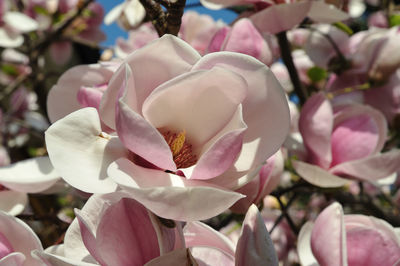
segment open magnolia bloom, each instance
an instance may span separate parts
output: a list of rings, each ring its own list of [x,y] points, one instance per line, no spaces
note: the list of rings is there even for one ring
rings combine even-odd
[[[111,265],[115,266],[132,265],[159,265],[152,262],[153,259],[164,260],[163,256],[168,254],[167,259],[173,259],[178,262],[182,260],[182,253],[187,262],[187,251],[185,247],[181,224],[168,220],[168,226],[164,225],[161,220],[136,201],[130,198],[128,194],[121,192],[92,196],[81,210],[74,210],[77,216],[68,229],[65,236],[64,244],[50,247],[44,251],[37,250],[33,253],[45,263],[52,265]],[[187,265],[178,263],[177,265]]]
[[[105,193],[115,191],[118,185],[131,193],[132,197],[159,216],[176,220],[194,220],[210,218],[222,212],[243,196],[233,191],[252,180],[266,159],[279,149],[289,129],[289,111],[283,90],[270,70],[258,60],[246,55],[227,52],[212,53],[203,57],[185,42],[171,35],[166,35],[129,55],[113,76],[101,99],[99,114],[95,108],[83,108],[54,123],[46,132],[46,143],[50,159],[58,173],[72,186],[89,193]],[[105,124],[113,133],[107,134],[102,131],[101,122]]]
[[[339,203],[333,203],[322,211],[315,222],[307,222],[301,229],[298,240],[298,253],[302,265],[307,266],[318,265],[325,266],[354,266],[361,265],[365,266],[386,265],[399,265],[400,261],[400,239],[398,231],[385,221],[371,216],[359,215],[344,215],[342,207]]]
[[[42,251],[43,248],[39,239],[29,226],[19,219],[0,211],[0,265],[10,266],[21,266],[26,265],[39,266],[43,264],[31,256],[31,251],[35,250]]]
[[[200,265],[222,265],[226,266],[235,265],[240,266],[255,265],[278,266],[278,259],[272,241],[264,224],[264,221],[255,205],[251,205],[246,214],[237,243],[236,248],[233,242],[224,235],[208,226],[200,222],[189,222],[184,228],[184,233],[186,245],[190,249],[193,256]]]
[[[321,0],[301,0],[303,1],[286,0],[282,1],[278,0],[201,0],[201,3],[206,7],[212,9],[221,9],[227,7],[239,5],[254,5],[256,12],[252,15],[250,17],[256,27],[262,32],[266,32],[274,34],[291,29],[295,26],[303,21],[307,16],[315,22],[326,23],[330,23],[348,19],[348,15],[336,7]]]
[[[383,153],[381,151],[387,137],[387,123],[382,113],[368,106],[356,104],[332,107],[331,103],[321,92],[310,97],[301,110],[299,122],[299,127],[308,155],[307,162],[297,161],[292,161],[293,166],[298,174],[307,181],[317,186],[324,187],[340,187],[349,181],[343,177],[364,181],[373,182],[388,177],[400,168],[400,151],[396,149]]]
[[[17,47],[23,44],[24,38],[22,34],[25,33],[36,30],[38,27],[38,23],[34,20],[21,12],[11,11],[11,7],[12,1],[6,0],[0,1],[0,47],[13,48]]]

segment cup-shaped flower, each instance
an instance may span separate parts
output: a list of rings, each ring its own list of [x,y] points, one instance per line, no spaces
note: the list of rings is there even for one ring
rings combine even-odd
[[[44,252],[36,252],[35,254],[44,261],[58,265],[98,265],[143,265],[152,260],[177,249],[185,248],[181,225],[170,220],[168,227],[157,217],[146,209],[143,205],[132,199],[126,193],[116,192],[108,194],[92,196],[81,210],[75,210],[77,218],[72,223],[66,233],[63,246],[56,246]]]
[[[184,233],[186,245],[190,249],[193,256],[200,265],[267,265],[278,265],[278,261],[272,241],[264,224],[264,222],[256,206],[252,205],[248,210],[245,217],[237,243],[234,243],[224,235],[208,226],[200,222],[189,222],[184,228]]]
[[[383,220],[371,216],[359,215],[343,215],[342,206],[338,203],[333,203],[322,211],[314,222],[307,222],[302,228],[299,235],[298,244],[298,252],[301,264],[306,266],[313,265],[345,266],[360,265],[397,265],[400,261],[400,239],[394,228],[389,224]]]
[[[113,75],[101,100],[99,112],[91,108],[79,110],[53,124],[46,133],[46,142],[50,158],[57,171],[69,183],[79,189],[88,192],[110,192],[116,189],[117,184],[131,192],[133,197],[159,216],[177,220],[193,220],[209,218],[228,208],[242,196],[232,191],[250,181],[258,172],[265,160],[279,149],[289,129],[289,111],[283,90],[270,70],[258,60],[243,54],[224,52],[210,54],[201,58],[197,51],[181,40],[170,35],[166,35],[131,54]],[[100,120],[117,133],[108,135],[101,131]]]
[[[311,97],[302,108],[299,123],[299,128],[306,148],[308,152],[308,162],[293,161],[293,166],[300,176],[312,184],[323,187],[335,187],[344,185],[348,180],[340,177],[346,177],[363,181],[376,181],[386,177],[397,171],[400,165],[400,151],[396,149],[381,154],[387,135],[387,123],[382,113],[368,106],[359,104],[332,107],[331,103],[321,92]]]
[[[38,266],[42,264],[31,256],[31,251],[35,250],[42,251],[43,249],[39,239],[29,226],[19,219],[0,211],[0,265],[27,266],[27,265]]]

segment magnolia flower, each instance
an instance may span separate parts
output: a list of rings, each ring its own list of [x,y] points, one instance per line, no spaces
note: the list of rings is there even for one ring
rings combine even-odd
[[[305,266],[318,265],[338,265],[342,266],[353,265],[397,265],[400,261],[400,237],[394,228],[385,221],[371,216],[359,215],[344,215],[340,203],[333,203],[322,211],[314,222],[307,222],[301,229],[298,240],[298,251],[301,264]]]
[[[213,37],[208,47],[208,52],[227,51],[237,52],[250,55],[256,58],[267,65],[271,65],[274,59],[274,56],[270,47],[271,45],[263,35],[258,31],[250,20],[246,18],[242,18],[234,23],[232,27],[226,26],[220,29]]]
[[[262,167],[258,175],[251,181],[236,191],[245,195],[246,195],[246,198],[241,199],[234,204],[230,209],[236,212],[245,213],[248,209],[252,203],[257,204],[262,201],[264,197],[273,191],[278,185],[282,174],[284,169],[284,160],[282,152],[279,149],[278,152],[271,156]]]
[[[24,39],[21,33],[25,33],[36,30],[38,26],[37,22],[24,14],[14,11],[10,10],[11,1],[7,0],[0,1],[0,47],[12,48],[17,47],[23,44]]]
[[[208,226],[200,222],[189,222],[184,228],[184,234],[187,247],[189,247],[193,256],[200,265],[239,265],[237,266],[253,265],[278,266],[278,260],[275,252],[274,247],[263,220],[256,206],[252,205],[248,210],[245,217],[237,243],[234,243],[224,235]]]
[[[321,92],[310,97],[303,107],[300,116],[299,127],[308,155],[307,162],[293,161],[293,166],[299,175],[312,184],[323,187],[335,187],[344,185],[348,181],[342,177],[347,177],[364,181],[375,181],[387,177],[399,169],[400,165],[400,151],[396,149],[385,153],[381,152],[387,136],[387,125],[384,116],[378,111],[368,106],[360,105],[349,105],[332,107],[330,103]]]
[[[31,256],[31,251],[36,250],[42,251],[43,249],[39,239],[29,226],[19,219],[0,211],[0,265],[4,265],[21,266],[26,265],[39,266],[43,264]]]
[[[137,27],[142,22],[146,15],[146,12],[139,0],[125,0],[124,2],[118,5],[111,9],[104,19],[104,22],[107,26],[116,21],[120,27],[126,30]]]
[[[209,54],[202,58],[192,47],[176,37],[166,35],[131,54],[113,75],[101,99],[99,114],[95,108],[81,109],[54,123],[46,133],[46,143],[50,158],[57,172],[71,185],[81,190],[92,193],[114,192],[118,185],[131,193],[132,197],[159,216],[176,220],[194,220],[210,218],[225,210],[243,196],[233,191],[253,179],[266,159],[277,151],[286,136],[289,126],[289,113],[285,96],[277,80],[265,65],[253,58],[242,54],[224,52]],[[112,134],[103,133],[100,121],[107,126]]]
[[[219,9],[231,6],[240,5],[254,5],[257,12],[249,17],[261,32],[265,32],[273,34],[288,30],[292,28],[308,17],[316,22],[325,23],[330,23],[348,19],[348,15],[335,7],[334,5],[328,4],[323,1],[315,1],[311,0],[295,1],[290,0],[286,1],[269,1],[237,0],[201,0],[201,3],[206,7],[212,9]]]
[[[150,261],[156,258],[163,259],[163,255],[169,254],[174,260],[181,259],[182,251],[168,254],[175,250],[182,250],[186,252],[180,222],[169,221],[169,226],[164,225],[161,220],[136,201],[130,198],[128,194],[121,192],[92,196],[81,210],[75,210],[76,217],[65,234],[64,244],[51,247],[44,251],[35,251],[35,255],[51,265],[111,265],[115,266],[132,265],[158,265]]]

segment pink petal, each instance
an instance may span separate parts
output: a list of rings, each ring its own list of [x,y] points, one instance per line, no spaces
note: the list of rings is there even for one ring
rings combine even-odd
[[[279,4],[273,5],[258,12],[250,17],[254,24],[261,32],[265,32],[269,33],[274,34],[291,29],[296,25],[300,23],[307,15],[312,5],[312,1],[302,1],[298,2]]]
[[[235,255],[235,248],[231,240],[230,240],[224,235],[215,230],[203,223],[199,222],[188,222],[184,228],[184,232],[185,240],[187,247],[196,247],[200,246],[211,247],[216,248],[234,257]]]
[[[200,58],[199,54],[185,42],[172,35],[164,35],[164,36],[152,42],[146,46],[137,50],[124,60],[132,70],[134,84],[134,88],[128,88],[127,94],[130,96],[129,90],[135,90],[134,97],[130,100],[129,105],[136,113],[141,114],[142,105],[144,101],[153,90],[161,84],[181,74],[189,71],[194,63]],[[124,81],[125,72],[124,68],[120,68],[109,82],[109,87],[102,100],[100,107],[100,113],[103,120],[110,128],[115,128],[115,104],[118,97],[119,91]]]
[[[378,127],[372,117],[371,117],[366,114],[361,114],[344,121],[334,127],[331,138],[332,148],[332,162],[331,167],[343,162],[360,159],[371,155],[377,145],[379,137]]]
[[[303,139],[305,145],[309,151],[310,161],[314,164],[326,169],[330,166],[332,158],[331,151],[331,140],[330,140],[333,124],[333,111],[331,105],[322,93],[318,93],[309,98],[302,108],[299,120],[299,131],[301,132]]]
[[[229,26],[225,26],[215,33],[213,37],[208,46],[207,51],[209,53],[222,51],[225,41],[226,38],[230,32],[230,30],[231,30]]]
[[[207,71],[194,71],[180,76],[158,87],[146,100],[143,105],[143,116],[156,128],[164,128],[178,132],[185,130],[188,139],[194,147],[202,145],[209,140],[221,130],[230,121],[238,106],[246,96],[247,90],[247,85],[243,78],[235,73],[217,67]]]
[[[243,18],[235,22],[229,35],[224,45],[223,51],[229,51],[241,53],[249,55],[254,57],[266,64],[269,65],[273,62],[273,56],[271,51],[266,41],[250,20],[246,18]]]
[[[380,154],[376,154],[365,158],[336,165],[336,166],[329,170],[333,174],[341,176],[347,176],[356,178],[360,180],[371,181],[375,181],[386,177],[399,170],[400,166],[400,150],[395,149],[391,151]]]
[[[81,106],[84,107],[93,107],[97,109],[98,110],[100,103],[102,97],[104,92],[107,88],[107,87],[108,86],[105,85],[101,86],[91,87],[83,86],[81,87],[77,95],[77,99]]]
[[[77,96],[79,89],[83,86],[90,87],[108,83],[108,82],[114,72],[110,69],[101,65],[82,65],[71,68],[62,75],[55,86],[53,86],[48,95],[47,102],[47,109],[50,121],[53,123],[57,120],[81,108],[80,104],[77,100]]]
[[[337,203],[333,203],[323,210],[316,220],[312,231],[311,242],[312,251],[319,264],[323,265],[340,266],[347,266],[346,238],[346,234],[343,216],[343,211],[341,205]]]
[[[205,56],[193,67],[192,71],[203,69],[210,69],[216,66],[230,70],[242,76],[246,81],[248,85],[248,94],[242,105],[243,111],[243,119],[248,128],[244,135],[243,146],[240,154],[234,165],[236,171],[246,171],[262,164],[265,160],[279,149],[285,138],[289,129],[290,121],[289,111],[286,99],[282,88],[271,71],[263,64],[252,57],[242,54],[226,52],[212,53]],[[269,126],[274,124],[274,127]]]
[[[67,63],[71,58],[72,50],[72,43],[67,41],[64,41],[60,42],[54,42],[50,47],[50,55],[52,60],[58,65],[63,65]]]
[[[348,259],[349,265],[394,265],[400,258],[400,242],[394,228],[391,225],[384,221],[371,216],[357,215],[346,215],[345,218],[347,243]]]
[[[239,266],[254,265],[278,265],[278,259],[271,239],[265,226],[264,221],[255,205],[253,204],[248,211],[243,222],[241,234],[236,247],[235,265]]]
[[[199,265],[215,265],[234,266],[235,264],[235,257],[222,251],[216,248],[205,246],[197,246],[195,247],[190,248],[192,254],[194,258]]]
[[[342,21],[350,18],[350,16],[346,13],[335,7],[334,5],[325,3],[324,1],[312,1],[312,4],[310,10],[308,14],[308,17],[314,21],[322,23],[331,23],[339,21]]]
[[[192,256],[189,249],[182,248],[166,254],[157,258],[154,259],[144,265],[145,266],[156,266],[175,265],[197,265],[197,263]]]
[[[160,132],[141,116],[133,110],[121,99],[119,102],[119,107],[118,116],[116,120],[117,124],[117,131],[122,143],[129,149],[149,162],[163,169],[166,169],[172,171],[176,171],[176,168],[170,148],[163,137]]]
[[[0,258],[0,265],[9,266],[21,266],[26,265],[25,263],[26,259],[25,255],[19,252],[14,252],[2,258]],[[38,263],[37,265],[39,265]]]
[[[160,255],[157,237],[156,233],[154,229],[147,210],[140,204],[133,199],[123,198],[117,203],[112,205],[105,211],[97,228],[96,243],[97,250],[101,253],[101,257],[105,265],[142,265],[154,258]]]
[[[126,159],[121,159],[110,165],[108,172],[110,176],[125,190],[130,192],[131,196],[157,215],[164,218],[182,221],[188,221],[208,219],[220,213],[228,208],[235,202],[243,196],[234,192],[224,190],[201,181],[193,180],[187,180],[183,177],[161,171],[141,167],[134,164]]]
[[[292,164],[297,173],[304,179],[308,182],[316,186],[321,187],[340,187],[351,181],[332,174],[326,170],[314,165],[299,161],[293,160]]]

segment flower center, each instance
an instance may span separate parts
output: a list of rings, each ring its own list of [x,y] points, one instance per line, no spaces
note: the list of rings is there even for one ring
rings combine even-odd
[[[191,166],[195,164],[197,160],[196,154],[193,154],[192,145],[187,142],[186,136],[186,132],[184,129],[182,132],[176,133],[169,131],[162,133],[163,136],[169,146],[171,150],[173,155],[173,159],[178,169],[179,168],[186,168]]]

